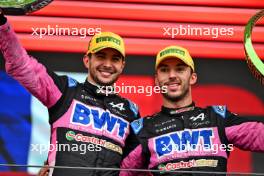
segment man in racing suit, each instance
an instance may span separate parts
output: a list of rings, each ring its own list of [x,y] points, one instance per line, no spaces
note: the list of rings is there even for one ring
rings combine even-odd
[[[131,125],[139,139],[141,144],[124,159],[120,168],[127,169],[131,168],[134,169],[144,168],[159,170],[161,171],[151,173],[156,176],[161,175],[205,175],[200,173],[170,173],[165,171],[193,171],[226,172],[227,168],[227,161],[230,151],[232,151],[234,146],[244,150],[259,151],[264,151],[264,125],[263,121],[239,117],[227,110],[226,106],[212,106],[205,108],[197,107],[192,100],[191,91],[191,85],[195,84],[197,79],[197,75],[195,71],[193,60],[186,49],[178,46],[169,46],[159,52],[156,61],[156,68],[155,81],[158,86],[167,86],[167,93],[163,94],[163,105],[159,113],[134,121]],[[138,175],[135,173],[122,171],[120,175],[125,176]],[[213,173],[208,175],[214,175]]]
[[[25,50],[20,44],[13,30],[4,15],[0,11],[0,48],[5,60],[5,64],[7,73],[20,82],[23,86],[43,103],[48,109],[50,118],[49,120],[51,127],[51,146],[48,156],[48,166],[94,167],[119,168],[122,160],[128,153],[138,145],[137,140],[130,127],[130,123],[139,117],[138,109],[134,103],[117,95],[113,90],[109,90],[121,73],[124,67],[125,48],[123,39],[116,34],[109,32],[103,32],[93,37],[90,41],[87,53],[83,59],[85,67],[89,70],[87,78],[84,83],[80,83],[73,79],[67,76],[60,76],[49,70],[35,59],[27,54]],[[120,172],[111,170],[98,170],[60,169],[56,168],[49,171],[49,175],[60,176],[117,176]]]

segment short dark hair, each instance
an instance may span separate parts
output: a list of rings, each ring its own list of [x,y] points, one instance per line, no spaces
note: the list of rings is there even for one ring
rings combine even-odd
[[[92,53],[88,53],[87,55],[89,58],[90,60],[92,56]]]
[[[88,57],[90,60],[92,55],[90,52],[89,54],[85,54],[83,58]]]

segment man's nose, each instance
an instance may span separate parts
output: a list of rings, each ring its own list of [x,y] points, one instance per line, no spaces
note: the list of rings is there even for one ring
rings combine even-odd
[[[169,73],[169,78],[171,79],[176,78],[177,75],[175,71],[174,70],[170,70]]]
[[[111,67],[112,63],[111,59],[110,58],[107,58],[104,60],[104,64],[103,65],[107,67]]]

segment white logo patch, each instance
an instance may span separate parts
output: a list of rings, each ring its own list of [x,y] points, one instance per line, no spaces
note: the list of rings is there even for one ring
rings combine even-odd
[[[122,103],[114,104],[112,101],[110,104],[113,108],[117,108],[121,111],[124,111],[125,110],[124,105],[124,103]]]
[[[202,113],[200,114],[199,115],[195,117],[193,115],[190,119],[193,121],[197,121],[195,120],[201,119],[202,122],[205,118],[205,117],[204,113]]]

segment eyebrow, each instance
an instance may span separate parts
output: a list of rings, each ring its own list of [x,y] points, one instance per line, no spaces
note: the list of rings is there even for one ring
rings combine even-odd
[[[99,54],[106,55],[106,53],[101,51],[99,51],[94,54],[99,55],[101,55]],[[113,57],[120,57],[122,59],[123,58],[121,54],[114,54]]]
[[[187,66],[187,67],[189,66],[184,63],[180,63],[180,64],[175,65],[178,66]]]
[[[117,57],[123,58],[122,57],[122,55],[120,54],[115,54],[112,56]]]
[[[159,64],[158,68],[163,67],[168,67],[168,65],[164,64]]]
[[[94,54],[98,55],[101,54],[106,55],[106,53],[101,51],[99,51]]]

